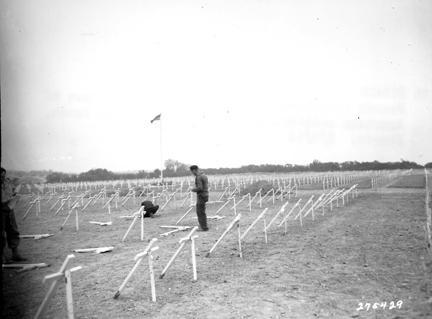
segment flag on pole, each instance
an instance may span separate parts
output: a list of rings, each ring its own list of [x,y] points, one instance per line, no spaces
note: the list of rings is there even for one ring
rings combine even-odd
[[[161,119],[161,114],[158,115],[150,121],[152,122],[150,123],[154,123],[153,122]]]

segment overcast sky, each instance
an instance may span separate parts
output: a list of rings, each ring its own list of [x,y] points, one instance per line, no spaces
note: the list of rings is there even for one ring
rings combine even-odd
[[[149,124],[152,118],[162,112],[163,156],[203,167],[221,167],[268,163],[308,163],[316,158],[322,161],[368,160],[395,161],[402,159],[424,163],[432,160],[432,1],[381,1],[373,0],[346,1],[273,1],[267,0],[219,1],[0,0],[1,30],[2,166],[12,169],[50,169],[71,172],[78,172],[100,167],[116,171],[155,169],[160,165],[159,146],[159,122]]]

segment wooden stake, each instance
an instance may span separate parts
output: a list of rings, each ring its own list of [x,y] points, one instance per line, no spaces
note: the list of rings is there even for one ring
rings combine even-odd
[[[79,210],[75,209],[75,215],[76,219],[75,217],[76,230],[78,233],[79,229],[79,218],[78,211]]]
[[[127,276],[116,293],[115,292],[114,299],[116,299],[120,296],[121,292],[125,287],[127,283],[130,279],[131,277],[138,267],[142,260],[142,258],[138,259],[131,270],[128,274]]]
[[[112,222],[111,207],[110,203],[109,202],[108,207],[109,221]]]
[[[215,215],[216,215],[230,202],[232,198],[228,198],[228,200],[216,211]]]
[[[237,229],[238,241],[239,253],[239,257],[242,258],[243,258],[242,251],[241,235],[240,224],[241,223],[237,222]]]
[[[227,234],[234,226],[234,225],[240,221],[241,215],[242,214],[238,214],[229,225],[227,228],[219,238],[206,255],[206,257],[209,257],[212,252],[214,251],[217,246]]]
[[[145,210],[141,209],[141,241],[144,241],[144,211]]]
[[[73,301],[72,287],[71,276],[71,272],[68,270],[66,270],[65,273],[66,291],[67,309],[68,317],[69,319],[73,319],[74,318]]]
[[[191,258],[193,270],[193,281],[197,281],[197,271],[196,260],[195,243],[195,238],[196,240],[197,236],[192,236],[191,239]]]
[[[191,211],[192,211],[193,207],[192,205],[181,218],[175,223],[176,225],[180,223]]]
[[[281,214],[285,211],[285,209],[289,202],[287,201],[286,203],[282,205],[280,209],[270,221],[266,228],[266,230],[270,228],[270,227],[278,217]]]
[[[265,208],[261,213],[252,223],[240,237],[240,238],[242,241],[247,234],[255,225],[260,219],[264,217],[264,216],[268,210],[268,208]]]
[[[156,302],[156,294],[155,283],[153,265],[153,257],[151,253],[148,254],[148,259],[149,271],[151,288],[152,300],[154,302]]]
[[[124,236],[123,235],[122,241],[124,242],[127,236],[135,223],[139,217],[139,215],[135,215],[133,220]]]

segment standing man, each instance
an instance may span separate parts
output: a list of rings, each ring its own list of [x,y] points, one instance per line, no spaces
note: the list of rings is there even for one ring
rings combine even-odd
[[[14,210],[16,204],[18,200],[18,197],[15,192],[15,187],[12,183],[6,176],[6,170],[3,168],[1,168],[1,235],[1,245],[2,257],[3,259],[4,248],[7,240],[8,247],[12,250],[12,261],[25,261],[26,259],[20,256],[18,252],[19,238],[19,234],[15,217]]]
[[[208,231],[207,221],[207,217],[205,212],[206,208],[206,201],[207,203],[209,198],[208,187],[208,179],[199,169],[197,165],[190,166],[190,170],[195,177],[195,188],[192,189],[192,192],[196,192],[197,194],[196,211],[201,231]]]

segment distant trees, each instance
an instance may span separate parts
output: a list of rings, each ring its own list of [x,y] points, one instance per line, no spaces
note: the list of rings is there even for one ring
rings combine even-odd
[[[80,181],[94,181],[107,180],[111,180],[116,179],[116,174],[106,169],[97,168],[99,169],[93,169],[83,173],[79,174],[77,178]]]
[[[214,175],[219,174],[263,173],[277,173],[300,172],[314,171],[314,172],[337,171],[372,170],[401,169],[414,169],[424,167],[416,163],[403,160],[396,162],[382,162],[376,161],[368,162],[348,161],[340,163],[334,162],[322,162],[315,160],[308,165],[284,164],[286,165],[269,164],[255,165],[251,164],[235,168],[209,168],[205,169],[205,173]],[[160,178],[160,168],[150,172],[142,170],[136,173],[115,173],[101,168],[97,168],[78,174],[70,174],[58,172],[50,172],[46,177],[46,183],[70,182],[93,181],[116,180],[150,178]],[[190,174],[189,165],[172,159],[165,160],[165,168],[163,172],[164,177],[173,177],[186,176]],[[428,163],[425,167],[432,168],[432,163]]]
[[[45,181],[45,177],[51,172],[46,170],[34,171],[36,170],[28,171],[8,170],[8,176],[9,176],[15,179],[19,180],[20,183],[27,184],[37,184],[44,183]]]
[[[177,176],[184,176],[188,174],[189,174],[189,165],[187,164],[182,163],[176,160],[170,159],[169,159],[165,161],[165,163],[164,176],[168,176],[172,177]]]
[[[323,163],[317,160],[315,160],[310,164],[309,165],[309,170],[312,171],[336,171],[340,170],[341,167],[339,163],[333,162],[323,162]]]
[[[49,183],[70,182],[77,181],[77,176],[74,174],[69,174],[58,172],[50,172],[46,177],[46,182]]]
[[[432,162],[428,162],[430,163],[426,163],[424,167],[430,169],[428,168],[432,168]]]

